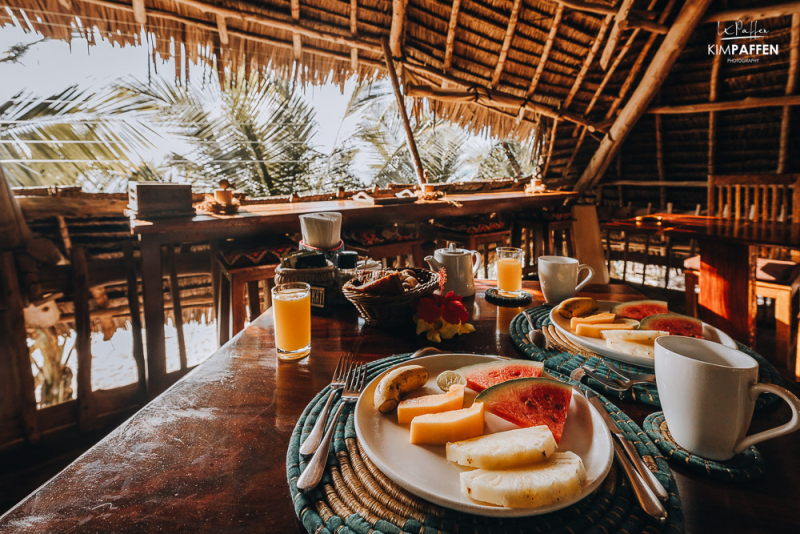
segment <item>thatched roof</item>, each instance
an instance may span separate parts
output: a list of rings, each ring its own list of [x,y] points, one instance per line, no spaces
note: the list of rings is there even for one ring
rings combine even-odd
[[[264,1],[148,0],[6,0],[19,24],[49,37],[68,40],[77,32],[93,42],[102,38],[121,45],[140,44],[140,25],[145,24],[151,49],[164,57],[175,55],[177,69],[184,69],[187,59],[229,68],[279,67],[307,82],[342,81],[355,74],[362,80],[387,75],[380,39],[387,38],[396,62],[402,69],[406,92],[415,85],[427,87],[417,95],[444,88],[452,94],[430,101],[437,113],[477,132],[488,127],[493,135],[526,137],[538,130],[540,140],[547,140],[547,178],[572,184],[589,166],[602,176],[608,165],[589,165],[602,137],[633,94],[663,42],[672,38],[679,16],[694,3],[681,0],[434,0],[275,0]],[[656,167],[654,115],[645,115],[624,148],[631,161],[624,172],[651,179],[705,175],[701,152],[708,152],[708,115],[665,115],[659,126],[665,163],[660,173]],[[781,107],[719,114],[721,170],[744,161],[747,151],[759,152],[747,158],[747,168],[767,169],[775,157],[775,122],[780,123]],[[704,12],[708,1],[697,0],[702,6],[684,34],[693,33],[660,94],[662,105],[709,101],[709,82],[714,61],[703,48],[714,41],[717,24]],[[761,59],[757,65],[723,65],[719,78],[718,100],[738,99],[750,95],[766,96],[785,94],[789,52]],[[771,32],[770,39],[787,51],[792,17],[766,10],[764,25]],[[730,0],[727,9],[752,6],[752,2]],[[0,26],[14,22],[6,11],[0,12]],[[741,139],[757,140],[743,150]]]

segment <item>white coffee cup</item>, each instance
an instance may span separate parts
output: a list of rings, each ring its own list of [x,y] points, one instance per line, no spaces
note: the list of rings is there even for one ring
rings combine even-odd
[[[590,266],[580,263],[574,258],[559,256],[538,256],[538,274],[542,292],[548,304],[558,304],[564,300],[572,297],[584,287],[592,279],[594,272]],[[578,278],[580,271],[586,269],[590,273],[578,284]]]
[[[660,401],[669,430],[676,443],[691,453],[710,460],[725,461],[754,444],[792,432],[800,428],[800,400],[786,389],[772,384],[758,383],[758,362],[747,354],[711,341],[681,336],[662,336],[655,340],[655,372]],[[793,413],[789,423],[746,437],[758,395],[766,392],[776,394],[788,403]]]

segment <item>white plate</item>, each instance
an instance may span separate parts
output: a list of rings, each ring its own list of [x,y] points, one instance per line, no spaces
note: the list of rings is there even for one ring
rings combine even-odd
[[[562,334],[572,341],[601,355],[622,362],[651,368],[655,366],[653,358],[626,354],[606,347],[606,340],[584,336],[579,336],[570,330],[570,319],[562,317],[554,307],[550,313],[550,320]],[[722,331],[706,323],[703,323],[703,334],[705,339],[736,349],[737,345],[733,339]],[[598,301],[600,308],[596,313],[609,311],[620,302]]]
[[[599,413],[582,396],[573,394],[559,450],[573,452],[581,457],[587,472],[587,482],[581,493],[572,499],[544,507],[532,508],[511,508],[479,503],[461,493],[459,473],[472,470],[447,461],[444,445],[414,445],[409,442],[409,425],[398,425],[395,411],[389,414],[382,414],[375,409],[373,398],[375,388],[383,373],[368,385],[358,401],[355,411],[355,430],[362,449],[378,468],[396,483],[415,495],[447,508],[478,515],[500,517],[522,517],[548,513],[574,504],[594,491],[606,477],[613,460],[611,437]],[[429,372],[429,381],[419,394],[437,394],[441,392],[436,385],[436,377],[444,370],[453,370],[467,365],[497,360],[495,356],[460,354],[444,354],[415,359],[397,366],[412,364],[423,365]],[[517,428],[512,424],[487,412],[484,433],[490,433]],[[477,393],[467,388],[464,406],[470,406]]]

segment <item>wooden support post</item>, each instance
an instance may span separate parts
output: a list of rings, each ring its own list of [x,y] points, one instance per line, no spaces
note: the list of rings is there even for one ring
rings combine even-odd
[[[389,47],[390,45],[391,55],[386,57],[394,57],[403,58],[402,47],[404,39],[404,34],[405,30],[404,26],[406,13],[406,6],[407,0],[392,0],[392,16],[390,30]],[[390,71],[394,70],[394,66],[391,66]]]
[[[587,55],[581,68],[567,96],[564,101],[563,107],[568,108],[584,79],[592,63],[609,27],[613,17],[608,14],[604,19],[588,55]]]
[[[800,95],[787,95],[776,97],[749,97],[742,100],[714,102],[672,106],[663,106],[651,107],[645,111],[649,114],[683,114],[702,113],[715,111],[739,110],[772,107],[795,106],[800,104]]]
[[[89,304],[90,295],[87,265],[84,248],[78,247],[73,249],[72,260],[72,274],[75,317],[76,343],[75,343],[78,360],[77,383],[78,427],[83,432],[97,428],[97,411],[96,400],[92,391],[91,369],[92,365],[91,336],[91,322]]]
[[[219,313],[218,306],[219,302],[220,280],[221,273],[218,256],[219,250],[219,241],[215,239],[210,241],[210,269],[212,286],[213,308],[213,316],[215,319],[219,317]]]
[[[145,26],[147,23],[147,15],[144,0],[132,0],[132,4],[134,17],[135,22],[140,25]]]
[[[0,169],[0,250],[11,250],[24,248],[25,243],[31,236],[31,232],[28,227],[19,205],[6,179],[1,166]]]
[[[499,84],[501,76],[517,23],[522,3],[521,0],[514,0],[512,6],[504,39],[495,69],[492,77],[491,86],[492,88],[496,88]]]
[[[128,306],[130,314],[133,342],[133,357],[137,365],[138,379],[138,392],[137,396],[142,404],[146,403],[147,395],[147,379],[146,366],[142,336],[142,326],[140,308],[138,284],[138,276],[133,249],[133,243],[126,239],[123,243],[123,250],[126,268]]]
[[[221,45],[229,45],[229,38],[225,18],[223,15],[217,14],[216,19],[219,37]]]
[[[792,95],[796,91],[798,63],[798,57],[800,54],[800,14],[794,13],[792,17],[789,67],[785,92],[786,95]],[[788,150],[792,110],[790,106],[784,106],[783,110],[781,126],[779,152],[779,159],[777,169],[777,173],[782,173],[786,172],[787,153]]]
[[[553,119],[553,124],[551,130],[548,149],[545,162],[544,168],[542,174],[543,178],[547,176],[548,171],[553,151],[554,144],[555,140],[558,123],[558,119]]]
[[[171,295],[173,315],[179,350],[180,369],[185,372],[188,368],[182,318],[182,311],[179,282],[177,272],[174,245],[169,245],[166,250],[167,254],[166,258],[169,276],[170,295]]]
[[[11,386],[2,394],[3,404],[10,403],[15,406],[14,412],[18,416],[23,435],[28,443],[37,443],[40,438],[36,406],[34,379],[32,373],[23,312],[24,304],[13,251],[1,251],[0,259],[0,321],[0,362],[5,366],[3,372],[8,378],[3,382]]]
[[[709,111],[708,146],[707,175],[715,175],[716,137],[717,113],[714,111]],[[710,77],[709,96],[709,102],[716,102],[718,98],[719,93],[718,89],[721,69],[721,54],[716,54],[713,59]],[[715,44],[718,46],[721,42],[721,34],[717,33]]]
[[[166,387],[166,356],[164,320],[163,282],[161,251],[161,244],[156,240],[150,240],[148,235],[141,239],[141,256],[145,327],[147,331],[146,340],[146,346],[148,377],[148,394],[151,399],[160,394]]]
[[[575,189],[581,191],[591,187],[602,177],[611,161],[634,126],[645,111],[650,102],[662,85],[672,67],[691,36],[711,0],[698,0],[684,5],[643,77],[640,84],[633,93],[606,135],[576,184]]]
[[[388,41],[384,38],[382,43],[386,65],[389,72],[392,85],[396,98],[399,112],[403,121],[410,153],[411,153],[418,179],[420,185],[426,184],[426,179],[421,161],[406,110],[404,100],[400,88],[398,77],[393,63],[392,52]],[[398,1],[403,4],[403,0],[395,0],[396,5]],[[394,29],[394,20],[392,26]]]
[[[456,28],[458,23],[458,15],[460,8],[461,0],[454,0],[451,10],[451,14],[448,26],[448,31],[446,39],[445,52],[443,67],[445,74],[449,71],[452,64],[452,59]]]
[[[665,175],[662,131],[661,120],[660,116],[656,116],[655,121],[656,143],[656,160],[659,182],[665,182]],[[663,211],[666,204],[666,187],[660,186],[659,190],[660,196],[660,206]]]

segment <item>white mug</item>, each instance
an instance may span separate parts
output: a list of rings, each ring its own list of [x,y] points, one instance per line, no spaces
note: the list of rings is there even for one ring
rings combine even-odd
[[[662,336],[655,340],[655,373],[661,405],[669,430],[676,443],[691,453],[710,460],[725,461],[754,444],[792,432],[800,428],[800,400],[786,389],[773,384],[758,383],[758,362],[747,354],[711,341],[681,336]],[[788,403],[792,412],[792,417],[789,423],[746,437],[758,395],[766,392],[776,394]]]
[[[549,304],[557,304],[564,300],[572,297],[584,287],[592,279],[594,272],[590,266],[579,263],[577,259],[561,256],[538,256],[538,275],[545,301]],[[586,269],[590,273],[578,284],[578,278],[580,271]]]

